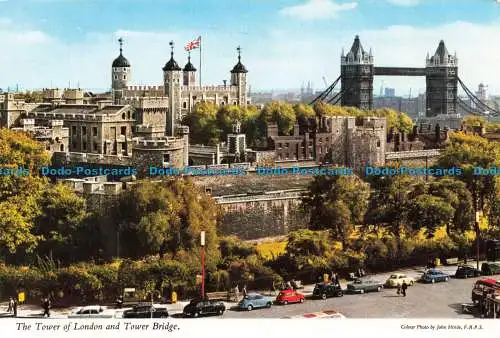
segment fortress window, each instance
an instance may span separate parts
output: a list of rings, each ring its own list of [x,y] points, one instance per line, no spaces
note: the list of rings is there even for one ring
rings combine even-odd
[[[97,136],[98,132],[98,131],[97,127],[92,127],[92,134],[93,136]]]
[[[381,143],[379,139],[377,142],[377,147],[379,148],[381,145]]]
[[[82,147],[83,151],[86,151],[87,149],[87,144],[85,141],[82,143]]]
[[[126,80],[126,75],[123,75],[123,80]]]
[[[77,133],[77,128],[76,126],[72,126],[72,137],[75,137]]]
[[[135,119],[136,117],[135,113],[132,113],[132,119]]]
[[[121,135],[125,136],[126,134],[127,128],[128,127],[124,126],[122,127],[121,128]]]
[[[63,152],[64,150],[64,144],[61,144],[60,147],[60,151]]]
[[[163,162],[165,163],[169,163],[170,161],[170,154],[164,154],[163,157]]]
[[[187,102],[183,102],[183,107],[184,109],[187,108]]]
[[[118,80],[118,76],[116,75],[114,75],[114,80]]]
[[[126,116],[124,112],[122,115],[122,119],[125,120]]]
[[[238,103],[235,101],[233,101],[233,105],[236,105]]]
[[[123,71],[126,72],[127,70],[127,68],[123,68]]]
[[[95,141],[93,144],[93,151],[97,151],[97,144]]]
[[[85,136],[87,132],[86,126],[82,126],[82,127],[81,131],[82,129],[82,135]]]

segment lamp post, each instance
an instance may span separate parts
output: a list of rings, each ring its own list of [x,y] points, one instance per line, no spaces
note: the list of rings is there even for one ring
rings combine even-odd
[[[205,297],[205,249],[204,251],[205,243],[205,231],[201,231],[200,238],[200,242],[201,246],[200,251],[202,270],[201,292],[201,298],[204,299]]]
[[[479,225],[480,223],[480,215],[479,211],[476,211],[475,216],[475,222],[476,242],[476,257],[477,269],[479,272],[479,263],[480,245],[480,237],[479,239],[480,231]]]

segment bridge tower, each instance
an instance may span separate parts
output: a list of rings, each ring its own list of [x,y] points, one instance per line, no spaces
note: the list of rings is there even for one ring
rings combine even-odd
[[[426,63],[426,116],[430,117],[442,114],[457,114],[457,96],[458,74],[458,60],[456,55],[450,55],[443,40],[441,40],[435,53],[431,58],[427,54]]]
[[[341,104],[344,106],[352,106],[368,110],[372,109],[373,101],[373,85],[374,69],[372,51],[365,52],[362,46],[358,35],[356,35],[352,46],[349,52],[345,56],[343,50],[341,57],[341,85],[342,95]]]

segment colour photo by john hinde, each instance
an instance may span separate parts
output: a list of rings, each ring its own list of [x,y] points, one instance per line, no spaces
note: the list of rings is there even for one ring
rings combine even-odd
[[[173,334],[195,318],[206,317],[210,320],[259,319],[329,318],[334,319],[422,319],[422,326],[434,319],[460,319],[458,330],[478,330],[500,316],[500,7],[498,1],[362,0],[242,0],[238,1],[116,0],[0,0],[0,326],[15,318],[20,332],[62,320],[76,330],[102,318],[137,331],[150,329]]]

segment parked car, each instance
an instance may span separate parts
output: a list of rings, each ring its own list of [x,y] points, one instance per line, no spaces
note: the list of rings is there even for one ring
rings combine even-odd
[[[317,283],[313,291],[313,296],[314,298],[318,298],[325,299],[329,297],[342,297],[344,293],[340,287],[340,286],[329,283],[323,283]]]
[[[375,291],[379,292],[382,291],[383,287],[383,283],[379,281],[371,280],[367,280],[357,279],[357,280],[347,284],[347,292],[350,293],[361,293],[361,294],[366,292]]]
[[[206,315],[222,315],[226,309],[224,303],[220,301],[195,299],[191,300],[189,304],[185,306],[183,310],[183,315],[191,317],[196,317]]]
[[[106,309],[106,307],[98,305],[92,305],[90,306],[86,306],[77,308],[72,311],[68,316],[68,318],[115,318],[115,311]]]
[[[481,271],[483,275],[493,275],[500,274],[500,263],[492,262],[485,262],[487,263],[483,263],[481,267]]]
[[[293,290],[282,290],[277,297],[275,302],[278,304],[286,305],[289,303],[303,303],[305,299],[304,295]]]
[[[425,283],[446,282],[451,278],[448,274],[444,273],[440,270],[434,269],[430,269],[425,272],[424,273],[421,278],[421,281]]]
[[[238,303],[238,308],[243,310],[247,310],[250,311],[257,308],[270,308],[272,305],[272,300],[268,297],[263,296],[259,294],[251,294],[249,295],[248,295],[244,298]]]
[[[405,283],[410,286],[414,284],[415,283],[415,279],[404,274],[396,273],[398,274],[392,274],[387,280],[385,284],[385,286],[390,287],[395,287],[402,286],[403,282],[407,282]]]
[[[466,265],[462,265],[458,267],[455,274],[455,278],[462,278],[477,277],[481,275],[481,272],[475,268],[471,266]]]
[[[169,315],[166,307],[161,306],[156,304],[145,303],[141,303],[134,306],[132,309],[123,311],[123,318],[167,318]]]

